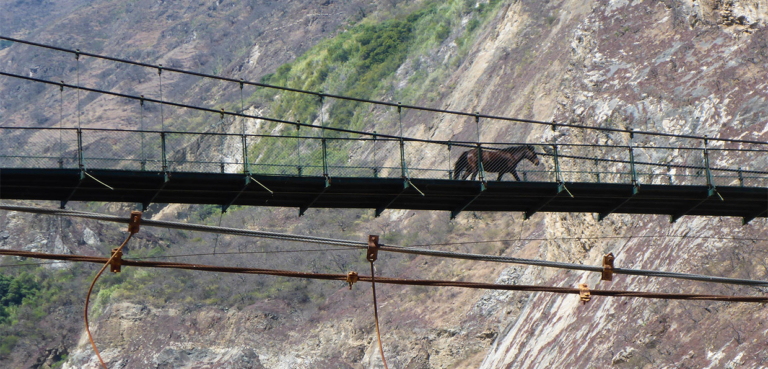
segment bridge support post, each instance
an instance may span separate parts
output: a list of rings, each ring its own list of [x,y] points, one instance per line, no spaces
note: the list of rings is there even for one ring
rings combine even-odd
[[[704,158],[704,162],[706,170],[706,177],[709,196],[717,195],[721,201],[724,201],[723,197],[719,193],[716,188],[711,171],[708,152],[707,144],[707,140],[705,137],[704,142],[704,149],[703,154]]]
[[[326,140],[324,137],[321,141],[322,145],[322,153],[323,171],[323,175],[325,179],[325,184],[326,188],[330,186],[330,178],[328,169],[327,154],[327,147]]]
[[[399,141],[400,151],[401,175],[403,182],[403,187],[401,191],[385,204],[376,208],[375,211],[375,217],[379,217],[384,210],[385,210],[401,196],[408,188],[412,187],[423,196],[426,195],[414,185],[410,180],[405,158],[404,147],[403,130],[401,113],[402,109],[400,101],[397,108],[400,131]]]
[[[477,137],[477,161],[478,159],[477,168],[478,166],[479,179],[481,183],[481,192],[486,189],[486,179],[483,165],[482,160],[482,149],[480,140],[479,117],[479,112],[475,112],[475,117]]]
[[[706,137],[704,140],[704,147],[703,156],[705,168],[705,172],[707,185],[707,196],[699,201],[698,201],[692,206],[687,209],[676,214],[671,215],[670,222],[673,223],[682,216],[686,215],[715,195],[721,200],[719,201],[724,201],[724,199],[717,190],[712,177],[709,161],[708,150],[707,145],[708,143]],[[742,222],[747,222],[752,219],[747,220],[746,217]]]
[[[378,178],[378,172],[379,172],[377,164],[376,156],[376,152],[377,132],[373,130],[373,147],[372,151],[373,159],[373,176],[374,178]]]
[[[241,137],[242,139],[242,149],[243,169],[243,173],[250,176],[250,167],[248,162],[247,149],[247,136],[243,133]]]
[[[168,169],[167,164],[166,143],[166,135],[165,131],[160,133],[161,137],[161,161],[162,169],[163,173],[167,175]]]
[[[79,179],[77,184],[68,197],[60,202],[60,209],[64,209],[69,200],[72,198],[83,182],[86,176],[84,164],[83,154],[82,135],[82,131],[79,126],[76,131],[77,139],[77,151],[78,167],[80,171],[79,175]]]
[[[559,163],[557,144],[553,144],[553,155],[555,171],[555,176],[557,183],[557,191],[555,195],[538,203],[530,209],[524,212],[523,216],[524,220],[528,220],[534,214],[543,208],[558,197],[561,193],[566,192],[572,199],[575,196],[569,191],[565,185],[564,179],[562,175]],[[553,131],[555,126],[553,124]]]

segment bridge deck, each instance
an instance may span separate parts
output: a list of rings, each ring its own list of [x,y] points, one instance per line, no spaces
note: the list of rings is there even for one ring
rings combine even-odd
[[[142,171],[106,170],[88,170],[90,174],[115,189],[111,190],[88,176],[81,180],[81,172],[76,169],[0,169],[0,199],[13,199],[150,203],[181,203],[265,206],[306,208],[355,208],[431,210],[451,211],[454,215],[461,211],[491,211],[524,212],[530,215],[536,212],[591,212],[606,216],[611,213],[648,214],[669,214],[673,220],[685,215],[742,217],[745,221],[768,215],[768,188],[719,186],[715,194],[703,185],[642,185],[633,197],[633,185],[604,183],[566,183],[567,191],[558,192],[558,184],[545,182],[488,181],[486,190],[481,192],[479,182],[437,179],[411,179],[424,196],[398,178],[331,178],[327,189],[325,177],[265,176],[252,176],[275,193],[270,193],[252,180],[247,186],[244,174],[218,173],[172,173],[166,183],[163,173]]]

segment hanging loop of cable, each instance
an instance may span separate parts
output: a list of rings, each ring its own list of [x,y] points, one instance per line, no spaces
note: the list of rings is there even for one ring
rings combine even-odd
[[[91,344],[102,366],[107,369],[107,367],[100,354],[95,344],[89,327],[88,312],[89,302],[91,293],[96,282],[108,266],[113,266],[113,272],[116,264],[119,272],[119,263],[115,264],[115,261],[121,258],[123,246],[125,246],[135,233],[139,232],[139,225],[141,218],[141,212],[137,211],[131,212],[131,222],[129,223],[128,230],[129,234],[125,240],[117,249],[113,250],[112,255],[102,267],[93,280],[90,286],[85,300],[84,317],[85,326],[88,337]]]
[[[385,369],[388,369],[384,353],[380,332],[375,286],[375,272],[374,263],[376,260],[379,247],[378,243],[379,239],[379,235],[369,235],[368,246],[366,258],[370,263],[371,269],[371,275],[370,279],[373,299],[374,316],[379,347],[382,361]]]

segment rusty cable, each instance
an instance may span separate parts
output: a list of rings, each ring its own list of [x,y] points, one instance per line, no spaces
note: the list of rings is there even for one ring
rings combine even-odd
[[[132,237],[134,233],[129,233],[128,237],[125,240],[108,259],[104,258],[106,261],[91,283],[85,300],[84,317],[86,331],[90,342],[102,366],[107,369],[107,367],[100,354],[96,346],[89,328],[88,313],[89,300],[94,286],[96,282],[107,267],[111,265],[113,261],[121,255],[122,249]],[[75,261],[82,261],[80,260],[72,260]]]
[[[156,220],[142,220],[142,225],[149,226],[192,231],[227,234],[240,236],[273,239],[294,242],[304,242],[361,249],[367,249],[365,242],[272,232],[223,227],[210,226],[177,222]],[[535,266],[602,273],[604,267],[598,266],[544,260],[444,251],[413,247],[390,246],[382,244],[377,248],[381,251],[468,260],[495,262]],[[661,271],[639,269],[621,268],[613,269],[614,274],[636,275],[640,276],[691,280],[704,282],[763,287],[768,287],[768,281],[702,275],[696,274]],[[5,210],[52,215],[63,215],[110,222],[127,223],[131,221],[123,217],[94,213],[62,209],[56,209],[0,204],[0,210]]]
[[[347,281],[347,274],[333,274],[302,272],[268,269],[219,266],[153,261],[143,261],[122,259],[122,266],[193,270],[200,271],[245,274],[267,275],[285,277],[325,280]],[[568,294],[579,294],[581,290],[577,288],[528,285],[513,285],[443,280],[429,280],[377,277],[376,282],[386,284],[443,287],[450,287],[531,292],[542,292]],[[589,290],[592,296],[626,297],[684,300],[702,300],[736,302],[768,303],[768,296],[743,296],[663,293],[621,290]],[[0,255],[15,256],[44,259],[96,263],[104,265],[110,258],[92,257],[81,255],[51,254],[13,250],[0,250]],[[363,275],[358,275],[358,282],[372,282],[372,277]]]
[[[374,275],[374,266],[373,261],[370,262],[371,268],[371,274],[370,279],[372,291],[373,299],[374,316],[375,320],[377,337],[381,356],[385,369],[389,369],[388,368],[383,350],[382,339],[381,341],[379,322],[377,310],[376,292],[375,288]]]

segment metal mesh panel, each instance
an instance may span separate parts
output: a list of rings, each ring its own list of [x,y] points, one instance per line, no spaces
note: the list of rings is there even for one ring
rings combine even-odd
[[[725,147],[720,143],[716,142],[717,147],[711,148],[707,151],[713,182],[717,186],[746,186],[755,179],[765,175],[765,173],[757,173],[749,168],[759,168],[759,171],[765,172],[767,161],[765,147],[761,145],[729,145],[732,147]]]
[[[555,145],[485,144],[480,146],[484,157],[482,167],[487,181],[496,181],[501,173],[501,181],[516,181],[513,170],[518,174],[519,181],[538,182],[554,182],[558,180],[558,166],[562,181],[596,183],[632,183],[633,166],[639,184],[708,185],[708,178],[715,186],[762,186],[768,176],[764,168],[768,165],[768,158],[762,145],[711,143],[705,154],[703,141],[695,139],[673,139],[659,147],[648,142],[633,148],[631,161],[629,147],[559,144]],[[412,178],[435,179],[450,179],[456,177],[455,169],[461,169],[457,179],[470,179],[477,166],[477,144],[469,142],[448,144],[404,140],[401,154],[401,140],[364,137],[296,135],[291,136],[245,136],[250,171],[255,174],[290,176],[322,176],[325,172],[332,177],[369,177],[400,178],[403,174],[402,159],[405,163],[405,173]],[[82,133],[82,157],[85,168],[162,171],[164,141],[169,171],[239,173],[243,171],[243,135],[235,134],[124,131],[107,131],[84,129]],[[40,129],[0,128],[0,166],[6,168],[78,168],[78,137],[76,129]]]
[[[329,175],[333,177],[371,177],[378,176],[374,163],[373,157],[375,142],[372,138],[355,139],[343,138],[328,138],[326,141],[326,150]]]
[[[391,139],[378,139],[375,144],[376,156],[375,167],[377,170],[378,177],[391,178],[401,178],[402,176],[400,150],[400,144],[399,140]]]
[[[632,160],[628,147],[590,146],[574,146],[562,145],[560,152],[561,169],[566,181],[577,182],[608,183],[632,183]]]
[[[247,141],[248,151],[248,160],[251,173],[262,175],[278,175],[295,176],[318,175],[309,173],[307,165],[311,155],[308,150],[313,140],[304,137],[274,136],[249,136]],[[320,164],[320,175],[322,175],[322,164]],[[301,150],[301,155],[299,155],[299,150]]]
[[[140,141],[139,150],[137,153],[137,157],[139,160],[140,170],[153,171],[159,172],[163,170],[162,165],[162,143],[161,134],[154,132],[150,133],[146,132],[138,132],[137,134]]]
[[[142,141],[140,132],[114,131],[100,131],[82,130],[82,137],[83,163],[88,169],[114,169],[139,170],[141,166],[137,153],[140,153]]]
[[[447,159],[445,155],[445,145],[413,141],[404,141],[403,145],[406,170],[406,175],[411,178],[432,179],[448,179],[449,174],[444,163]]]
[[[224,149],[225,143],[225,136],[221,135],[190,133],[165,133],[166,155],[169,170],[175,172],[218,172],[223,173],[226,168]]]
[[[633,148],[635,163],[635,169],[637,176],[637,180],[639,184],[669,184],[670,178],[670,172],[667,166],[655,164],[662,162],[665,158],[669,157],[668,149],[662,149],[651,147],[642,146]]]
[[[2,128],[0,132],[0,166],[8,168],[60,168],[77,167],[77,151],[69,148],[77,148],[77,137],[74,130],[43,129],[34,131],[9,128]]]

